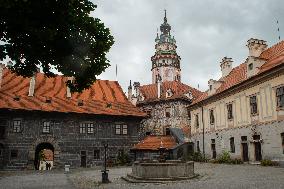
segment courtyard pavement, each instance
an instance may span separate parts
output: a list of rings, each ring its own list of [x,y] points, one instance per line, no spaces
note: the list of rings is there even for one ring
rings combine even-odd
[[[63,171],[37,172],[32,171],[28,172],[21,172],[17,174],[0,173],[0,189],[36,189],[34,188],[53,189],[70,189],[89,189],[93,188],[110,189],[115,189],[124,188],[122,189],[141,188],[157,189],[164,188],[169,189],[173,188],[178,189],[253,189],[284,189],[284,168],[274,167],[264,167],[257,165],[225,165],[205,163],[195,163],[195,172],[201,176],[191,180],[174,182],[162,184],[144,183],[128,183],[120,178],[131,172],[131,168],[129,167],[111,168],[109,172],[109,177],[112,183],[106,184],[100,184],[101,177],[101,173],[99,169],[85,169],[71,170],[71,172],[65,175]]]

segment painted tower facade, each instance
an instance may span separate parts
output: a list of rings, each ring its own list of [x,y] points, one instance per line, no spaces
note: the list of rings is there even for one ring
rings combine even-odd
[[[152,65],[152,82],[153,84],[158,82],[159,81],[163,82],[168,81],[181,81],[181,75],[180,62],[181,58],[177,55],[176,50],[177,46],[176,45],[176,41],[170,32],[172,27],[168,24],[166,15],[166,11],[165,10],[164,22],[160,27],[160,32],[161,30],[160,36],[157,32],[157,36],[155,40],[156,44],[155,47],[156,51],[154,56],[151,57]]]

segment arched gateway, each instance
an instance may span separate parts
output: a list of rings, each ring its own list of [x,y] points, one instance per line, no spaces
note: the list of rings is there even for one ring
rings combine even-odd
[[[41,162],[43,167],[43,164],[48,163],[52,164],[52,167],[57,166],[55,167],[59,166],[59,159],[60,149],[57,143],[54,138],[43,138],[41,139],[37,139],[31,146],[29,150],[29,166],[28,164],[29,169],[34,169],[39,170],[40,166],[40,164]],[[40,157],[44,152],[46,156],[44,160],[41,158]],[[46,168],[45,166],[44,170]]]

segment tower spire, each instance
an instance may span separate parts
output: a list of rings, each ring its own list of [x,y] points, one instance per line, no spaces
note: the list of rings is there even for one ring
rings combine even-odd
[[[165,12],[164,21],[166,24],[167,20],[166,13],[166,9],[163,11]]]

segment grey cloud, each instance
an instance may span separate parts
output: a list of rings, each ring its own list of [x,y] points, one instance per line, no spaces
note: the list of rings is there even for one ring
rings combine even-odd
[[[207,89],[207,81],[211,78],[216,79],[221,75],[219,63],[223,56],[233,57],[235,67],[244,61],[248,53],[246,46],[246,41],[252,37],[263,39],[267,41],[269,45],[277,43],[277,32],[276,19],[278,19],[281,32],[283,39],[284,23],[284,1],[278,0],[265,1],[265,0],[229,1],[221,0],[207,0],[199,1],[177,0],[176,1],[164,0],[93,0],[99,7],[91,14],[95,17],[100,18],[111,31],[115,38],[115,44],[110,51],[108,55],[112,66],[104,73],[99,77],[103,79],[115,80],[115,65],[118,64],[118,79],[125,91],[130,79],[146,84],[151,83],[151,63],[150,58],[154,53],[154,40],[156,35],[156,31],[162,22],[165,7],[167,10],[168,21],[172,27],[172,33],[176,39],[178,48],[177,50],[182,59],[182,81],[196,88],[199,83],[201,90]]]

